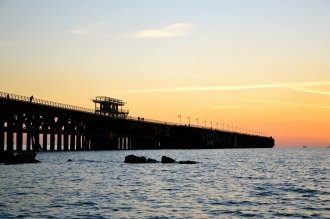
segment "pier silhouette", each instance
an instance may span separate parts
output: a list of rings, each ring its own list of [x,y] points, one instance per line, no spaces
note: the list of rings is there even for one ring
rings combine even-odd
[[[190,124],[184,125],[168,122],[128,116],[129,111],[121,108],[125,103],[120,100],[108,97],[98,96],[91,100],[95,103],[95,109],[91,109],[65,104],[18,95],[0,92],[0,152],[5,151],[5,145],[7,146],[6,150],[10,151],[14,150],[19,151],[23,151],[23,142],[26,146],[25,151],[35,150],[51,151],[72,150],[113,150],[162,149],[200,149],[223,148],[272,148],[274,145],[274,139],[270,137],[244,133],[220,129],[208,128]]]

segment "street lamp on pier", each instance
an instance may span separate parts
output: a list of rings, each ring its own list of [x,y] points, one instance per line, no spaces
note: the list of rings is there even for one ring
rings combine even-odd
[[[189,127],[190,125],[190,116],[186,119],[189,119]]]
[[[181,112],[178,116],[180,119],[180,126],[181,124]]]

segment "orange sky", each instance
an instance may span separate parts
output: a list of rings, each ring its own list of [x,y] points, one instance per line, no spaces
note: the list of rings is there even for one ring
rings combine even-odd
[[[138,116],[146,118],[179,123],[178,115],[182,114],[182,123],[188,124],[188,115],[191,123],[203,125],[205,120],[208,127],[223,124],[251,131],[264,133],[275,138],[277,147],[325,147],[330,145],[330,71],[330,28],[330,4],[326,1],[300,1],[299,5],[286,1],[267,2],[258,0],[248,4],[243,1],[209,1],[205,3],[198,1],[142,1],[138,4],[128,1],[95,2],[83,1],[78,5],[74,2],[60,1],[49,1],[45,3],[18,1],[1,1],[0,6],[0,91],[17,94],[90,108],[94,107],[90,99],[98,95],[102,95],[124,100],[131,116]]]

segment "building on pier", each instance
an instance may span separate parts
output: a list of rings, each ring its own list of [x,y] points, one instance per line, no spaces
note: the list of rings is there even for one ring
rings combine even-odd
[[[95,104],[95,113],[97,114],[109,116],[113,117],[126,118],[129,112],[129,110],[122,109],[122,105],[123,107],[126,103],[121,100],[116,99],[104,96],[97,96],[92,100]]]

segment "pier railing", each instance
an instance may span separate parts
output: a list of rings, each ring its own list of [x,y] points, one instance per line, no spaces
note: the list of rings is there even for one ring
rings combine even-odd
[[[36,104],[49,106],[66,109],[71,110],[79,111],[89,113],[95,113],[95,110],[87,108],[81,107],[65,104],[55,102],[51,101],[44,100],[31,97],[24,96],[13,94],[2,92],[0,92],[0,98],[4,98],[16,100],[16,101],[29,102]]]
[[[35,104],[43,105],[48,106],[59,108],[76,111],[95,114],[95,110],[87,108],[60,103],[30,97],[13,94],[8,93],[0,91],[0,98],[4,98],[19,101],[25,102],[29,102]],[[172,122],[163,121],[150,119],[146,119],[142,117],[134,117],[128,116],[125,118],[117,118],[119,119],[137,120],[136,121],[155,123],[168,125],[183,126],[187,126],[204,129],[210,129],[218,131],[226,132],[231,133],[238,133],[252,136],[257,134],[246,133],[235,131],[237,132],[223,129],[211,128],[203,126],[196,125],[190,124],[180,124]],[[106,116],[104,115],[99,115],[102,116]]]

